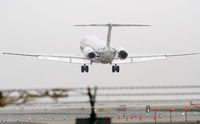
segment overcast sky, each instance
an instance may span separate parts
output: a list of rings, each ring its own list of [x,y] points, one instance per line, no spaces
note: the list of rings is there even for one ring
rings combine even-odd
[[[122,46],[128,51],[129,55],[173,54],[179,53],[196,52],[200,51],[200,0],[0,0],[0,52],[11,52],[35,54],[77,54],[81,53],[79,46],[80,40],[85,36],[90,34],[95,35],[103,39],[106,39],[107,28],[97,27],[89,27],[85,28],[72,26],[75,24],[105,23],[111,22],[116,23],[150,24],[152,27],[140,27],[114,28],[112,35],[112,44],[115,46]],[[121,71],[119,74],[111,72],[111,66],[107,65],[95,64],[90,67],[90,73],[86,74],[80,72],[80,65],[41,60],[34,58],[15,56],[7,56],[0,54],[0,80],[1,88],[40,88],[92,86],[96,85],[101,86],[121,86],[156,85],[181,85],[200,84],[200,56],[196,56],[173,58],[167,60],[155,61],[126,65],[121,65]]]

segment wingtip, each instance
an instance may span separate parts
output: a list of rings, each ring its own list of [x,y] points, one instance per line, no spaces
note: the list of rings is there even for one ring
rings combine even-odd
[[[193,54],[200,55],[200,52],[197,52]]]
[[[5,52],[1,53],[4,55],[10,54],[11,53]]]
[[[75,24],[77,25],[72,25],[75,26],[83,26],[85,25]]]

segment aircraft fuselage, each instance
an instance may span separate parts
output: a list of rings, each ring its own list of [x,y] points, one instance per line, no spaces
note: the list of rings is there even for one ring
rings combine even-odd
[[[91,48],[96,55],[95,59],[91,59],[92,62],[99,63],[103,63],[105,64],[112,63],[112,62],[116,55],[116,51],[115,49],[111,47],[109,49],[106,45],[106,42],[102,40],[95,36],[88,36],[86,37],[82,40],[80,42],[80,48],[83,54],[84,54],[84,49],[87,48]]]

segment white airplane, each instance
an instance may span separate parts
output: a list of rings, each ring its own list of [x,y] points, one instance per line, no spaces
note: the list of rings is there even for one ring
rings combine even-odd
[[[16,55],[23,56],[36,57],[40,59],[43,59],[57,61],[69,63],[83,64],[81,67],[81,72],[89,72],[89,66],[87,65],[94,63],[111,64],[112,66],[112,72],[119,72],[120,70],[119,64],[126,64],[140,62],[155,60],[165,59],[169,57],[187,56],[194,55],[199,55],[200,53],[193,53],[177,54],[167,55],[169,54],[161,55],[140,56],[128,56],[128,52],[122,47],[114,48],[111,44],[111,31],[113,27],[119,27],[138,26],[142,26],[142,27],[146,26],[150,26],[151,25],[131,24],[115,24],[109,23],[107,24],[98,24],[78,25],[74,25],[77,26],[95,26],[108,27],[107,40],[108,41],[104,41],[94,36],[88,36],[84,38],[84,39],[80,41],[80,48],[83,54],[83,56],[76,56],[78,55],[71,56],[51,55],[26,54],[12,53],[4,53],[2,54]]]

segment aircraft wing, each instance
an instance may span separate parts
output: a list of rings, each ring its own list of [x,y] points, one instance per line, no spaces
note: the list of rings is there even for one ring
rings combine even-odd
[[[155,60],[160,60],[169,58],[174,57],[190,56],[195,55],[200,55],[200,53],[186,53],[184,54],[170,54],[158,55],[142,56],[130,56],[127,58],[123,60],[117,59],[119,58],[114,59],[112,63],[115,64],[128,64],[142,62],[150,61]]]
[[[34,57],[36,58],[48,60],[55,61],[68,63],[81,64],[88,64],[91,62],[84,57],[85,56],[71,55],[73,56],[69,55],[71,56],[59,55],[44,55],[32,54],[28,54],[12,53],[5,53],[7,52],[3,53],[3,54],[12,55],[21,56]]]

